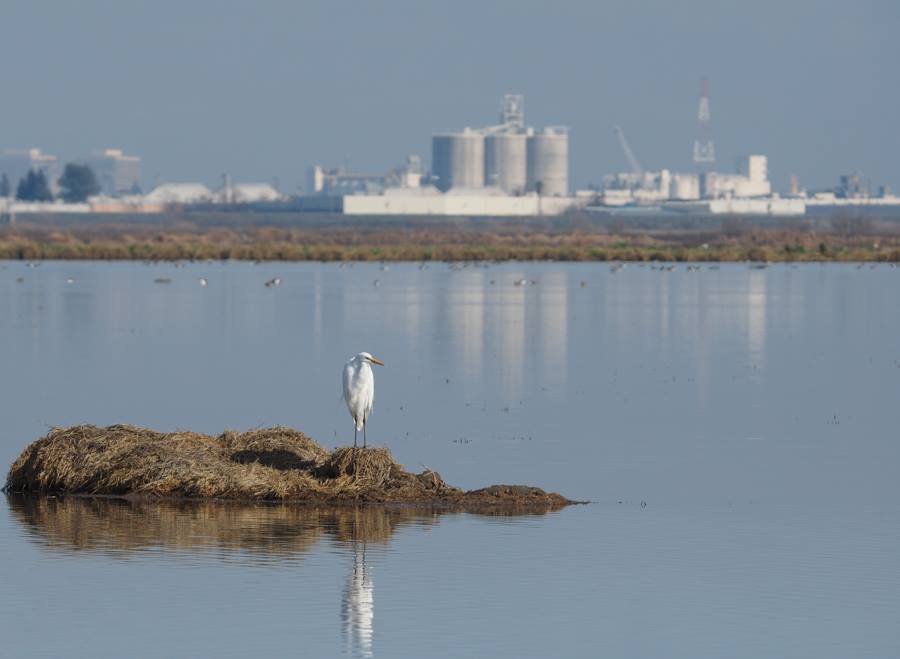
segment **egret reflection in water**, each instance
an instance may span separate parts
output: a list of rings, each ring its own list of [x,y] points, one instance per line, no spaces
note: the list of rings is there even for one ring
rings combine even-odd
[[[47,552],[72,554],[87,553],[122,559],[147,551],[151,554],[161,551],[230,562],[235,555],[241,562],[276,566],[302,559],[321,543],[331,542],[351,558],[341,598],[341,629],[348,655],[373,657],[374,621],[374,587],[367,555],[373,545],[387,545],[398,528],[405,526],[427,527],[437,524],[442,514],[459,514],[444,510],[406,507],[325,507],[277,504],[247,504],[193,501],[131,501],[113,498],[67,497],[47,497],[7,494],[6,498],[14,518],[22,527],[25,535]],[[483,514],[510,516],[544,514],[550,511],[542,509],[514,511],[504,509],[479,511]]]
[[[374,631],[374,589],[372,580],[366,561],[366,542],[353,542],[353,566],[343,595],[341,611],[342,627],[348,652],[363,657],[373,657],[372,647]]]

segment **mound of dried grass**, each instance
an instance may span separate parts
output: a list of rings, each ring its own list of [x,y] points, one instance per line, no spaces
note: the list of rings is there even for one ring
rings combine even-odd
[[[115,425],[104,428],[88,425],[56,429],[29,445],[10,468],[5,489],[11,492],[57,493],[166,498],[219,498],[223,499],[301,501],[326,503],[360,501],[449,504],[473,507],[499,505],[557,507],[571,502],[559,495],[520,486],[497,486],[467,493],[446,484],[436,472],[409,473],[396,462],[387,449],[341,447],[330,453],[301,432],[283,426],[240,433],[228,431],[216,437],[185,431],[163,433],[127,425]]]

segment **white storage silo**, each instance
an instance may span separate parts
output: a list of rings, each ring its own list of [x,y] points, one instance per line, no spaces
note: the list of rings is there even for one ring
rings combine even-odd
[[[524,133],[516,132],[489,134],[485,139],[485,185],[499,188],[509,194],[520,194],[525,191],[527,183],[527,138]]]
[[[671,177],[669,198],[677,200],[696,200],[700,198],[700,187],[698,174],[673,174]]]
[[[527,137],[527,186],[530,191],[540,191],[541,195],[552,196],[566,196],[568,192],[568,133],[566,127],[549,127]]]
[[[484,184],[484,150],[485,146],[484,135],[466,128],[462,133],[455,133],[432,136],[432,171],[437,178],[436,187],[445,192],[453,188],[481,188]]]

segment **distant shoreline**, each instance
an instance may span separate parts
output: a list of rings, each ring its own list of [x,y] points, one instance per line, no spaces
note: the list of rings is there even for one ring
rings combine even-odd
[[[347,218],[336,215],[232,213],[175,213],[159,217],[93,215],[85,217],[33,216],[0,227],[0,260],[125,260],[148,261],[231,260],[262,261],[515,261],[796,262],[900,262],[900,222],[895,218],[839,217],[795,220],[732,217],[618,218],[578,214],[557,218],[499,219],[477,218]]]

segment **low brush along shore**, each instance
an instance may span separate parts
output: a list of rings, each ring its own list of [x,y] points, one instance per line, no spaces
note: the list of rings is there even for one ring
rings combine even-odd
[[[194,212],[144,216],[87,215],[74,217],[27,215],[0,227],[0,259],[131,260],[185,260],[230,259],[268,261],[503,261],[507,260],[594,261],[851,261],[900,262],[900,219],[841,216],[813,219],[754,219],[731,217],[645,216],[625,219],[591,214],[577,214],[553,218],[349,218],[338,215],[234,212]]]
[[[560,495],[529,486],[497,485],[467,492],[446,484],[438,473],[429,469],[417,474],[406,471],[385,448],[340,447],[330,452],[300,432],[283,426],[240,433],[228,431],[216,437],[186,431],[163,433],[127,425],[103,427],[84,425],[56,429],[28,446],[10,468],[5,488],[7,492],[50,494],[102,495],[135,498],[156,498],[258,500],[328,504],[355,503],[388,503],[424,505],[473,510],[486,507],[553,509],[576,503]]]

